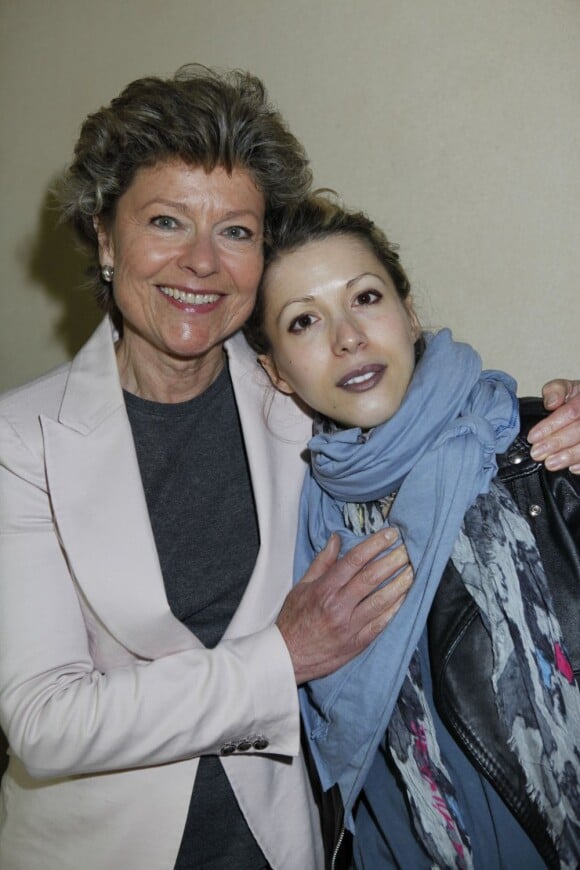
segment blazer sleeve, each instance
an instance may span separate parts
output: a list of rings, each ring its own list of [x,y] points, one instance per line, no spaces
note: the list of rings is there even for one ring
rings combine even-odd
[[[224,641],[211,651],[200,646],[148,660],[126,655],[113,665],[98,668],[91,654],[94,639],[83,615],[78,589],[54,524],[41,454],[26,444],[12,424],[0,416],[0,722],[12,749],[34,777],[49,777],[157,765],[201,755],[243,751],[280,754],[294,757],[299,751],[299,718],[296,686],[289,654],[278,630],[273,624],[257,633]]]

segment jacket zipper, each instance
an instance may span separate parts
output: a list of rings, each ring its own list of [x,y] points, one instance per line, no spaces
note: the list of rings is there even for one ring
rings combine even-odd
[[[331,862],[331,870],[335,870],[335,866],[336,860],[344,839],[345,833],[345,829],[344,825],[340,828],[340,832],[333,851]]]

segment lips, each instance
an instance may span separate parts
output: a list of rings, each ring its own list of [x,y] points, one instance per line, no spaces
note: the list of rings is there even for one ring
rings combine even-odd
[[[195,290],[185,290],[179,287],[171,287],[168,285],[158,284],[157,288],[170,303],[184,312],[195,312],[199,313],[213,311],[220,301],[222,297],[222,293],[212,293],[211,291]]]
[[[173,287],[160,285],[158,288],[162,294],[169,298],[186,305],[195,305],[193,306],[213,304],[218,301],[220,295],[216,293],[195,291],[188,291]]]
[[[337,382],[337,387],[353,392],[362,392],[371,389],[379,383],[387,367],[380,364],[370,364],[349,372]]]

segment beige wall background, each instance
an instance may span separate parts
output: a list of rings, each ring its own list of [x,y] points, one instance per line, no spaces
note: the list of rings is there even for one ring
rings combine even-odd
[[[128,81],[145,74],[168,75],[186,61],[250,69],[264,78],[270,93],[311,155],[317,185],[338,188],[347,203],[363,207],[399,242],[425,325],[447,325],[481,350],[486,366],[504,367],[518,377],[521,394],[535,393],[547,378],[557,375],[580,376],[578,337],[580,285],[579,205],[580,201],[580,0],[233,0],[0,0],[0,110],[4,124],[0,148],[0,264],[0,390],[8,389],[69,358],[99,320],[89,296],[81,288],[84,267],[50,208],[49,185],[70,157],[82,118],[114,96]]]

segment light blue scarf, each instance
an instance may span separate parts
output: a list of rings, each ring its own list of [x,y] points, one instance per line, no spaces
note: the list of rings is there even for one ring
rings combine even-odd
[[[435,592],[458,535],[466,512],[480,493],[487,492],[497,469],[495,454],[504,452],[518,433],[519,421],[514,379],[500,371],[482,371],[480,357],[470,346],[453,341],[449,330],[426,336],[427,348],[414,373],[402,405],[392,419],[365,434],[356,429],[317,434],[310,442],[311,466],[302,490],[299,531],[295,561],[295,578],[303,576],[314,555],[322,549],[333,531],[340,533],[343,554],[361,539],[345,527],[344,504],[374,501],[398,491],[387,524],[399,527],[416,577],[405,602],[391,625],[358,657],[332,675],[312,682],[301,690],[301,706],[309,742],[325,790],[338,782],[344,804],[347,827],[352,828],[352,806],[364,783],[378,745],[384,733],[413,654],[424,629]]]

